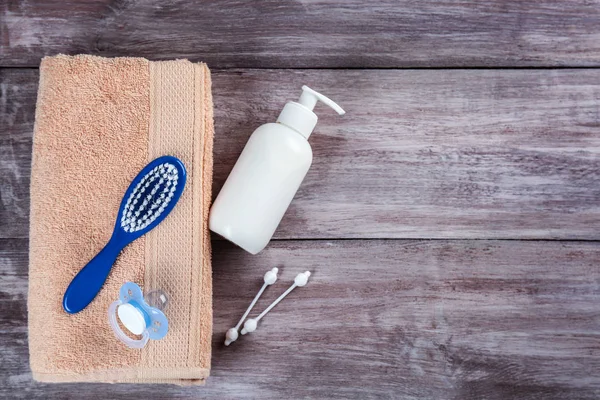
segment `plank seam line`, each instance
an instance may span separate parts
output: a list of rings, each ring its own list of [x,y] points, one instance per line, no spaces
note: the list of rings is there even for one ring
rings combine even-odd
[[[404,71],[417,71],[464,70],[567,70],[571,69],[578,70],[595,70],[600,69],[600,64],[592,66],[461,66],[431,67],[362,67],[358,66],[340,67],[275,67],[242,67],[220,68],[210,68],[213,73],[217,72],[254,71],[275,70],[282,71],[288,70],[295,71],[317,71],[340,70],[379,71],[385,70]],[[37,70],[40,66],[22,65],[0,65],[0,70],[4,69],[9,70],[16,70],[20,69],[25,70]]]
[[[270,241],[273,242],[317,242],[340,241],[414,241],[433,241],[456,242],[479,241],[497,241],[542,242],[563,242],[567,243],[572,242],[581,242],[600,243],[600,239],[558,239],[536,238],[451,238],[353,238],[342,237],[338,238],[275,238]],[[27,240],[30,238],[23,236],[19,236],[17,237],[0,237],[0,242],[14,240]],[[224,239],[213,236],[212,241],[219,243],[223,243],[228,242]]]

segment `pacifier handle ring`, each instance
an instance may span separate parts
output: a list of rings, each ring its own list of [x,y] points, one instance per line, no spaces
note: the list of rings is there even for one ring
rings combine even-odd
[[[126,345],[130,348],[140,349],[144,347],[147,343],[149,339],[149,334],[147,330],[143,331],[141,339],[137,340],[130,338],[120,327],[117,320],[117,309],[119,305],[124,303],[120,300],[116,300],[109,306],[108,311],[108,316],[110,325],[116,337]]]

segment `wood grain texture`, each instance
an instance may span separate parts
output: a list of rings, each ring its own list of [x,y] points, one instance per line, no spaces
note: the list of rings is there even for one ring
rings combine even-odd
[[[71,398],[102,399],[127,397],[155,399],[174,398],[364,398],[415,399],[596,399],[600,394],[600,326],[600,243],[588,242],[502,241],[406,241],[402,240],[340,241],[275,241],[259,256],[252,256],[225,242],[214,242],[214,306],[213,373],[205,388],[179,388],[172,386],[79,384],[75,385],[45,385],[32,382],[27,361],[26,331],[27,239],[0,239],[0,330],[4,339],[0,343],[0,397],[15,399],[46,398]],[[225,331],[236,323],[261,284],[262,273],[272,266],[280,266],[280,280],[265,292],[253,316],[279,295],[298,272],[308,269],[314,272],[308,285],[295,291],[263,319],[257,331],[226,348],[222,344]]]
[[[600,70],[359,70],[355,71],[243,70],[214,71],[213,78],[215,113],[215,194],[219,190],[252,131],[261,124],[274,121],[286,100],[296,99],[303,83],[322,90],[347,109],[347,116],[339,117],[323,106],[318,107],[320,122],[310,140],[314,153],[314,163],[276,234],[276,238],[392,238],[599,239],[600,224]],[[0,217],[0,237],[27,237],[27,220],[31,133],[33,128],[37,70],[4,69],[0,71],[2,83],[2,126],[0,133],[0,179],[2,183]]]
[[[531,66],[600,66],[600,0],[541,0],[533,2],[494,0],[479,1],[393,0],[363,1],[355,0],[243,1],[213,0],[200,2],[176,1],[93,0],[82,2],[55,0],[4,0],[0,5],[0,66],[38,66],[43,55],[86,53],[110,56],[142,56],[153,59],[187,58],[206,61],[211,67],[308,68]]]
[[[0,0],[0,335],[0,399],[93,399],[144,398],[213,399],[349,398],[372,399],[600,399],[600,85],[600,69],[450,70],[317,70],[331,68],[600,67],[600,0],[513,2],[490,0],[476,2],[420,0],[183,1],[90,0],[83,2],[51,0]],[[213,372],[205,388],[183,388],[162,385],[40,384],[32,381],[27,359],[27,266],[29,187],[31,148],[38,70],[1,67],[38,67],[41,57],[58,53],[201,60],[213,68],[215,115],[215,194],[219,190],[253,129],[266,122],[273,122],[286,100],[294,100],[305,83],[338,101],[349,113],[342,119],[319,106],[320,123],[311,139],[315,162],[269,247],[256,257],[222,241],[213,239],[214,301]],[[280,294],[299,271],[312,270],[310,284],[295,291],[262,321],[257,331],[226,348],[222,344],[225,331],[236,323],[261,284],[262,274],[272,266],[280,267],[280,281],[265,293],[254,316]],[[555,240],[450,240],[446,239],[560,239]]]
[[[0,237],[23,237],[28,235],[29,199],[29,188],[31,169],[31,155],[33,126],[35,117],[35,106],[37,86],[37,71],[23,70],[9,70],[0,68]]]

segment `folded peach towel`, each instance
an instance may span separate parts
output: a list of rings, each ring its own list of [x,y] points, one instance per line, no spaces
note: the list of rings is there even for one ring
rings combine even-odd
[[[42,59],[33,148],[31,187],[30,264],[28,305],[30,361],[34,379],[47,382],[70,382],[79,381],[202,384],[208,376],[210,368],[212,318],[212,288],[209,239],[207,220],[211,195],[213,126],[210,73],[206,65],[184,61],[151,62],[141,58],[103,58],[85,55],[72,57],[61,55]],[[101,292],[87,308],[75,315],[69,315],[62,310],[62,296],[72,278],[107,242],[112,232],[120,202],[131,181],[148,162],[162,155],[172,155],[182,159],[189,175],[183,195],[174,210],[157,228],[126,247],[117,260]],[[118,298],[119,288],[127,281],[136,282],[146,290],[162,289],[170,296],[165,313],[169,319],[169,332],[162,340],[149,342],[142,350],[129,349],[115,338],[106,318],[109,304]]]

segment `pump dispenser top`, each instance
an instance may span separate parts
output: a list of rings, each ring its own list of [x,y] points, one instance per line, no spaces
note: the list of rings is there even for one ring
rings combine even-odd
[[[285,105],[276,122],[285,125],[299,133],[307,139],[308,139],[317,124],[318,118],[316,114],[312,111],[319,100],[330,107],[340,115],[344,115],[345,111],[336,103],[327,97],[319,93],[304,85],[302,88],[302,94],[297,102],[290,101]]]
[[[269,242],[312,163],[312,150],[308,139],[317,123],[317,115],[312,111],[318,101],[325,103],[341,115],[345,113],[343,109],[330,99],[304,85],[298,102],[289,101],[284,107],[275,123],[267,123],[257,128],[251,136],[212,206],[209,221],[210,229],[236,244],[252,254],[260,252]]]

